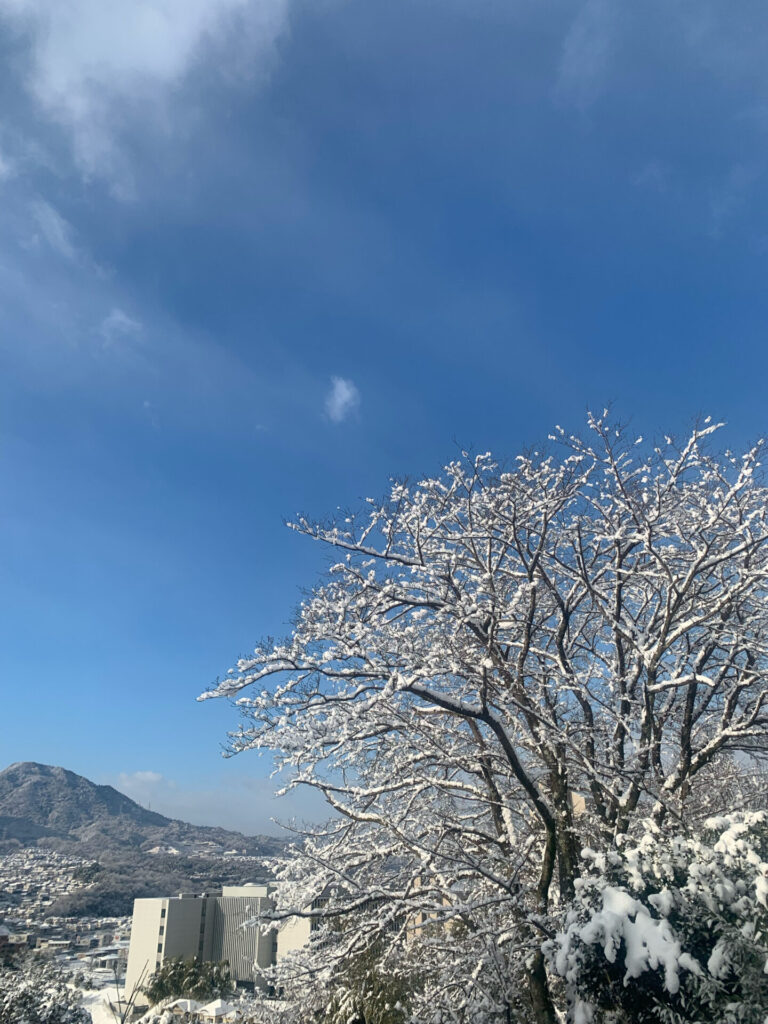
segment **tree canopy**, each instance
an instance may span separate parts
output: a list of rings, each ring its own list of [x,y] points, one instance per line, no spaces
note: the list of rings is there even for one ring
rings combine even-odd
[[[590,418],[587,439],[554,432],[548,451],[531,451],[502,467],[488,454],[460,457],[435,478],[394,482],[387,497],[325,524],[302,518],[292,527],[342,554],[300,607],[289,638],[264,641],[206,696],[235,697],[244,717],[230,750],[268,749],[291,782],[320,790],[335,814],[280,869],[284,885],[278,917],[324,899],[322,917],[354,921],[314,948],[305,969],[326,969],[381,942],[392,970],[408,973],[403,950],[419,942],[422,983],[412,1011],[419,1020],[530,1020],[555,1024],[559,985],[541,950],[575,897],[584,847],[608,849],[647,818],[657,828],[680,828],[708,811],[713,770],[726,769],[739,787],[739,758],[759,758],[766,750],[768,721],[766,568],[768,564],[768,504],[759,469],[762,442],[742,456],[709,450],[716,424],[700,422],[685,441],[644,444],[605,415]]]

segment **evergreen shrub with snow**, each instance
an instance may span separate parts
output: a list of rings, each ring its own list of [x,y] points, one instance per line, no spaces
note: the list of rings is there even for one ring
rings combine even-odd
[[[165,1000],[184,997],[201,1001],[208,1001],[219,997],[224,998],[235,989],[227,961],[216,962],[210,961],[185,960],[181,958],[167,958],[149,978],[143,989],[152,1006],[157,1005]]]
[[[382,942],[377,942],[366,952],[348,960],[330,987],[330,996],[324,1012],[324,1024],[405,1024],[409,1018],[408,1009],[410,991],[408,984],[391,965],[382,967]]]
[[[603,853],[584,850],[582,876],[578,879],[574,904],[566,916],[564,929],[548,947],[550,963],[565,981],[571,1020],[576,1024],[603,1021],[676,1024],[684,1022],[717,1022],[721,1024],[763,1024],[768,1018],[768,817],[763,812],[709,818],[699,836],[667,835],[649,821],[639,842],[618,836],[615,848]]]

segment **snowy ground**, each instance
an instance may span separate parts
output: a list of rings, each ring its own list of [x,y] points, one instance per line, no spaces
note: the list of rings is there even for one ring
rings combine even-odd
[[[91,1014],[94,1024],[116,1024],[116,1019],[109,1007],[110,1001],[116,1005],[117,999],[117,988],[112,985],[103,988],[82,992],[82,999],[83,1005]]]
[[[111,969],[97,969],[87,972],[87,976],[93,988],[84,990],[78,987],[83,1006],[91,1013],[93,1024],[117,1024],[118,1020],[110,1008],[110,1003],[117,1006],[118,994],[118,989],[115,983],[115,975]],[[61,964],[74,974],[76,968],[83,969],[80,961]],[[119,995],[122,996],[122,987]]]

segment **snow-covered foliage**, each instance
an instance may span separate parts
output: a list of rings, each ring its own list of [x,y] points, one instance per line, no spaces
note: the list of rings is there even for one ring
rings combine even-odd
[[[91,1016],[80,1004],[80,995],[68,986],[64,977],[50,962],[27,958],[17,963],[0,968],[0,1024],[91,1024]]]
[[[330,991],[325,996],[323,1014],[325,1024],[405,1024],[413,989],[413,979],[399,971],[396,964],[388,965],[383,962],[379,944],[375,944],[364,954],[349,959],[338,974]]]
[[[179,957],[166,959],[150,976],[142,989],[152,1006],[162,1003],[167,1000],[184,997],[205,1002],[215,998],[228,996],[235,988],[227,962],[187,960]]]
[[[723,1024],[763,1024],[768,1008],[768,817],[763,813],[711,818],[699,838],[666,834],[650,821],[645,822],[645,835],[637,842],[619,836],[615,847],[604,853],[584,850],[585,869],[576,884],[576,899],[567,914],[564,929],[548,947],[550,961],[567,986],[573,1022],[604,1021],[609,1010],[616,1021],[676,1023],[713,1020]]]
[[[174,1024],[176,1019],[170,1009],[166,1008],[153,1008],[148,1011],[138,1019],[137,1024]]]
[[[230,748],[269,750],[293,786],[308,785],[322,792],[336,817],[308,836],[278,869],[283,886],[277,916],[310,912],[320,925],[308,950],[286,966],[281,984],[308,974],[331,987],[344,963],[378,945],[382,964],[413,982],[411,1018],[418,1021],[509,1020],[554,1023],[558,1011],[540,945],[574,895],[582,846],[608,850],[618,835],[634,834],[636,817],[650,815],[658,827],[706,809],[708,785],[698,784],[719,765],[765,751],[768,722],[768,494],[759,479],[760,445],[741,457],[708,453],[713,425],[705,421],[680,445],[669,439],[654,447],[635,442],[605,416],[592,418],[588,440],[556,433],[552,452],[530,452],[502,470],[487,454],[455,461],[437,478],[393,484],[387,499],[325,525],[300,519],[293,528],[340,551],[342,558],[298,609],[293,633],[284,641],[265,640],[208,695],[235,698],[245,719]]]
[[[306,1024],[321,1019],[322,1010],[316,1014],[309,1007],[311,994],[307,992],[304,999],[293,999],[289,1000],[259,997],[243,997],[237,1001],[238,1020],[246,1024]]]

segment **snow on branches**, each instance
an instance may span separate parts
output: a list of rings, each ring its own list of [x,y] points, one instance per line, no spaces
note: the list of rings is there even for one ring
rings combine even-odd
[[[710,454],[711,422],[700,424],[683,444],[643,445],[602,417],[591,417],[587,440],[557,433],[552,452],[530,452],[501,469],[488,454],[453,461],[438,478],[393,484],[388,498],[326,525],[300,519],[293,528],[338,550],[342,557],[299,608],[293,633],[284,641],[263,643],[206,696],[234,697],[244,717],[230,750],[267,749],[291,781],[321,791],[335,815],[283,872],[296,910],[333,893],[333,914],[349,922],[325,948],[361,953],[374,935],[387,949],[408,941],[414,914],[471,935],[469,959],[456,951],[435,953],[434,976],[453,980],[441,989],[458,1020],[466,1015],[473,971],[497,978],[482,990],[503,1019],[523,975],[528,982],[531,1018],[552,1023],[556,1018],[539,944],[551,931],[550,917],[574,897],[582,846],[606,848],[648,814],[657,826],[686,819],[687,807],[707,802],[698,783],[722,761],[765,752],[768,723],[767,503],[759,473],[761,444],[741,457]]]

